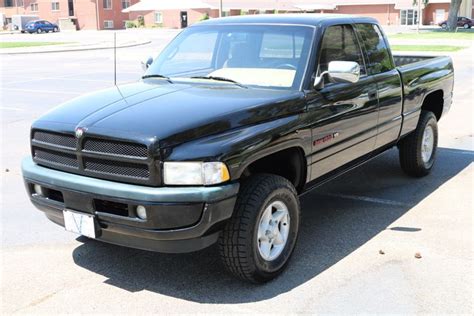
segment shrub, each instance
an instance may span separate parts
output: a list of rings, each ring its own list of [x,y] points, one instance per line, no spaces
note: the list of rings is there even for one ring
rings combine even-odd
[[[208,20],[209,19],[209,15],[206,11],[206,13],[204,13],[202,17],[201,16],[200,21]]]
[[[127,29],[132,28],[136,28],[137,26],[134,21],[126,21],[126,27]]]
[[[144,27],[145,25],[145,21],[143,16],[138,16],[138,27]]]

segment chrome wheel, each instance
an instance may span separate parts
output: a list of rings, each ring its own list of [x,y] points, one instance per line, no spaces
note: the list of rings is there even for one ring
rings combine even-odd
[[[434,133],[433,128],[429,125],[427,125],[424,131],[422,141],[421,155],[424,163],[428,163],[430,160],[433,153],[434,145]]]
[[[282,201],[274,201],[265,209],[259,222],[257,236],[257,244],[259,252],[262,258],[267,261],[271,261],[277,258],[282,252],[287,242],[290,228],[290,215],[287,207]]]

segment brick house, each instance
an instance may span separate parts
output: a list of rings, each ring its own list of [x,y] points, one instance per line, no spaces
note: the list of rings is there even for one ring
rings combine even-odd
[[[206,17],[214,18],[219,16],[219,0],[71,0],[0,0],[0,11],[7,19],[16,14],[33,14],[50,21],[59,23],[62,30],[71,27],[78,29],[124,29],[126,20],[136,20],[142,16],[146,27],[156,26],[161,27],[180,28],[194,23]],[[416,24],[418,12],[417,7],[413,5],[413,0],[253,0],[223,0],[224,15],[256,14],[260,13],[291,12],[342,13],[374,17],[383,25],[412,25]],[[450,0],[429,0],[429,4],[422,10],[422,24],[429,25],[447,19]],[[463,0],[459,14],[461,16],[473,17],[473,0]]]
[[[3,13],[7,19],[7,23],[11,21],[11,16],[19,14],[36,15],[43,19],[53,22],[58,23],[62,29],[73,28],[80,30],[85,29],[120,29],[124,28],[124,24],[129,18],[129,14],[121,12],[122,10],[140,1],[138,0],[0,0],[0,13]]]
[[[257,0],[253,1],[243,0],[223,0],[224,15],[232,15],[283,12],[307,12],[351,14],[374,17],[383,25],[416,25],[418,18],[418,9],[413,0],[287,0]],[[205,15],[212,17],[218,16],[219,0],[206,0],[202,1],[184,0],[163,1],[157,0],[141,0],[141,2],[124,10],[130,14],[130,19],[135,20],[140,16],[144,18],[146,26],[160,26],[177,28],[181,27],[181,21],[185,15],[187,25],[197,22]],[[450,0],[429,0],[428,5],[422,7],[422,25],[432,25],[448,18]],[[472,17],[474,0],[463,0],[459,14],[461,16]],[[201,3],[201,7],[194,5],[191,9],[188,3]]]

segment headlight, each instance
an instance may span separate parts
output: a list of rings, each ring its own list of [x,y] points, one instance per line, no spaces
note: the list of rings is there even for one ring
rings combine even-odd
[[[166,185],[211,185],[224,182],[230,179],[229,171],[224,163],[220,162],[164,162],[164,181]]]

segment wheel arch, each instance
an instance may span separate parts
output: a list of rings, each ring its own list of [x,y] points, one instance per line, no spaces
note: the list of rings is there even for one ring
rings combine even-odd
[[[265,152],[246,160],[244,164],[240,167],[240,172],[236,174],[237,178],[242,179],[246,178],[254,174],[263,173],[275,174],[283,177],[290,181],[294,186],[299,194],[301,193],[306,183],[308,164],[303,147],[296,145],[289,145],[270,152]]]
[[[435,116],[438,121],[441,119],[443,113],[444,105],[444,92],[442,89],[438,89],[429,93],[424,97],[421,109],[422,110],[433,112]]]

